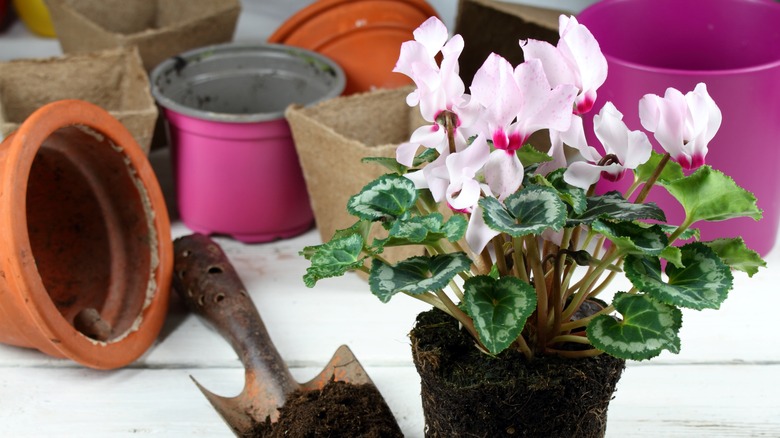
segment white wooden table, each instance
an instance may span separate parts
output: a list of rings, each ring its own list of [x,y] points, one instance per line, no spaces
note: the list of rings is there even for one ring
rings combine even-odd
[[[180,437],[184,436],[231,437],[231,432],[190,380],[191,375],[212,391],[225,396],[237,395],[243,384],[243,367],[226,341],[185,310],[173,294],[170,312],[158,342],[139,360],[126,368],[113,371],[94,371],[65,360],[52,359],[36,351],[0,345],[0,437]],[[609,411],[608,437],[685,437],[780,436],[780,342],[776,334],[780,293],[780,251],[775,250],[767,256],[768,267],[749,281],[745,275],[736,274],[736,287],[720,311],[685,312],[681,336],[683,348],[679,355],[665,354],[650,362],[628,364]],[[267,244],[246,245],[226,238],[217,239],[240,274],[263,317],[274,343],[300,382],[313,377],[342,343],[350,346],[384,396],[408,438],[423,436],[423,421],[419,395],[419,379],[412,364],[407,333],[424,304],[401,296],[384,305],[369,293],[365,281],[354,275],[320,282],[315,289],[307,289],[300,280],[308,263],[296,254],[304,246],[320,242],[315,229],[298,237]],[[279,1],[263,2],[246,0],[236,39],[251,39],[252,32],[268,35],[296,4]],[[0,59],[59,54],[56,41],[33,38],[18,23],[9,34],[0,35]],[[166,158],[164,150],[151,156],[161,174],[162,185],[170,195],[170,182],[165,172]],[[173,225],[175,237],[190,233],[180,222]],[[448,15],[453,12],[450,0],[431,3],[445,4]]]

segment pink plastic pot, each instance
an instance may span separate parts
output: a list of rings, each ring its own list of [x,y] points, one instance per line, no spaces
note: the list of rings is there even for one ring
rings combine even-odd
[[[745,218],[712,223],[697,223],[705,240],[721,237],[743,236],[749,247],[765,256],[775,243],[780,212],[780,129],[780,4],[774,1],[754,0],[604,0],[585,9],[577,18],[589,28],[599,42],[608,62],[609,72],[606,83],[600,88],[596,106],[584,121],[590,145],[600,146],[592,131],[592,118],[606,101],[612,101],[623,114],[629,129],[641,129],[637,104],[644,93],[663,95],[667,87],[673,87],[685,93],[692,90],[699,81],[706,83],[710,94],[723,112],[723,124],[709,147],[708,164],[732,177],[740,185],[755,194],[765,217],[760,222]],[[659,188],[649,199],[663,206],[671,222],[680,223],[684,216],[679,203]],[[618,186],[601,184],[598,191],[626,188],[630,182],[625,179]],[[650,134],[658,152],[663,152]]]
[[[207,234],[226,234],[245,242],[261,242],[298,235],[313,225],[313,215],[290,130],[282,112],[290,104],[307,105],[340,95],[346,82],[342,70],[331,60],[310,51],[278,45],[243,45],[227,44],[193,50],[164,62],[154,69],[151,76],[153,94],[164,110],[170,129],[178,205],[181,219],[191,230]]]

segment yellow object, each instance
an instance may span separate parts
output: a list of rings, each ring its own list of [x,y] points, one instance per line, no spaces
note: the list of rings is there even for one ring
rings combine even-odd
[[[17,13],[29,30],[40,36],[49,37],[55,37],[56,35],[48,10],[43,0],[12,0]]]

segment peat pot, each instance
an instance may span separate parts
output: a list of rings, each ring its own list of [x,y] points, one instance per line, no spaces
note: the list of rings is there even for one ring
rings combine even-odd
[[[225,234],[245,242],[261,242],[294,236],[308,230],[313,225],[313,214],[289,126],[283,112],[290,104],[307,105],[338,96],[344,89],[345,77],[340,67],[330,59],[304,49],[272,44],[223,44],[190,51],[165,61],[154,69],[151,75],[152,93],[163,109],[169,128],[178,205],[181,219],[191,230],[205,234]]]
[[[172,268],[172,246],[168,216],[160,188],[146,156],[125,127],[101,108],[81,100],[62,100],[45,105],[34,112],[0,145],[0,342],[17,346],[35,348],[51,356],[68,358],[92,368],[109,369],[125,366],[141,356],[157,338],[167,311]]]
[[[457,320],[434,308],[420,314],[410,335],[414,362],[421,379],[421,391],[426,437],[540,437],[573,438],[604,437],[607,425],[607,410],[626,361],[605,354],[585,359],[566,359],[549,356],[538,357],[531,361],[526,361],[522,353],[509,349],[494,357],[478,351],[469,335],[458,327]]]

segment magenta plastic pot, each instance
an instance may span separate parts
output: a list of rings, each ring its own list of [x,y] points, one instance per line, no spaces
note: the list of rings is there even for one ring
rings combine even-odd
[[[697,83],[704,82],[723,114],[722,126],[709,146],[707,163],[729,175],[739,184],[755,194],[765,217],[759,222],[746,218],[710,223],[697,223],[705,240],[721,237],[743,236],[749,247],[765,256],[775,243],[780,212],[780,45],[780,3],[763,0],[604,0],[583,10],[576,18],[593,32],[608,62],[608,79],[599,91],[597,104],[584,121],[590,145],[600,146],[592,132],[592,118],[606,101],[612,101],[623,114],[629,129],[641,129],[637,103],[646,92],[663,96],[667,87],[674,87],[684,93],[693,90]],[[671,220],[679,223],[683,217],[682,207],[660,188],[648,200],[660,203]],[[599,191],[614,189],[615,185],[601,184]],[[626,188],[630,181],[622,181],[617,188]],[[662,151],[650,134],[658,152]]]
[[[169,126],[178,206],[181,219],[191,230],[207,234],[225,234],[245,242],[261,242],[290,237],[308,230],[313,225],[313,215],[290,130],[282,112],[291,104],[307,105],[340,95],[345,85],[344,73],[337,64],[327,58],[308,50],[273,44],[250,45],[224,44],[189,51],[160,64],[151,73],[152,93],[163,108]]]

